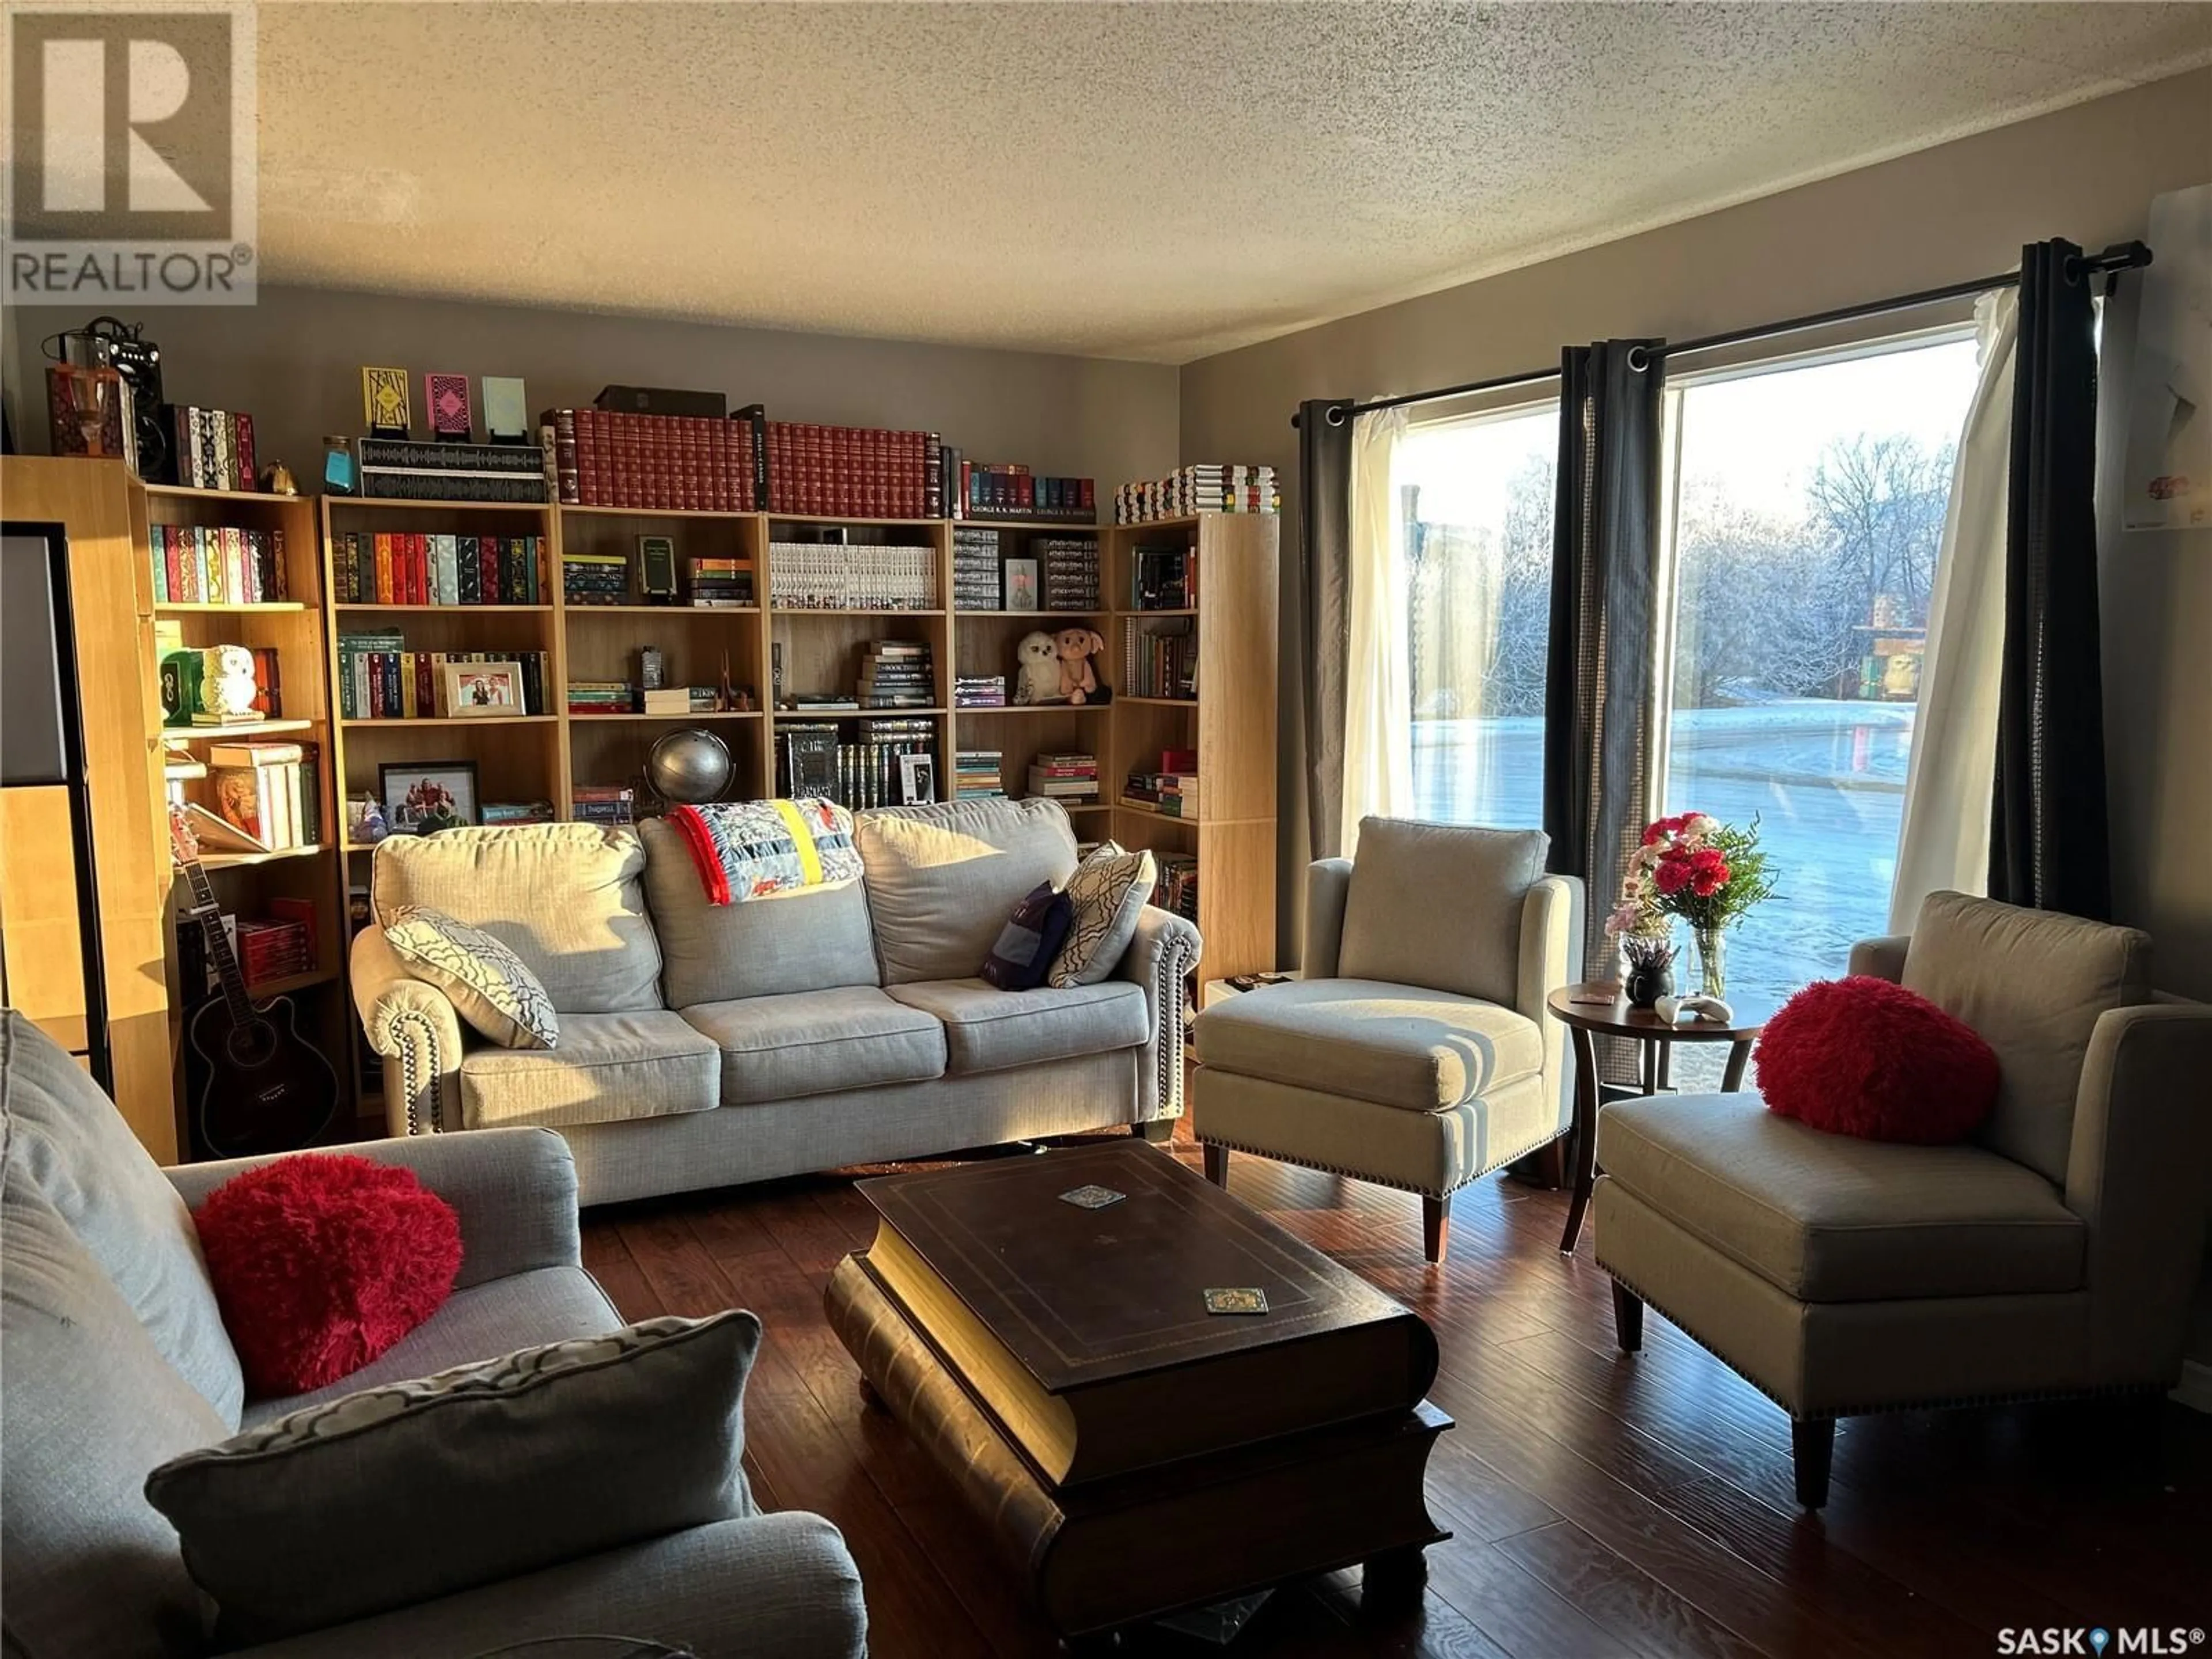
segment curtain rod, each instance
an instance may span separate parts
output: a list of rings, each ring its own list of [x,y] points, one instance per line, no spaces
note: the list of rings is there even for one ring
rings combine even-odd
[[[1683,342],[1662,343],[1659,355],[1671,356],[1774,337],[2018,286],[2021,276],[2017,270]],[[1553,368],[1358,403],[1344,402],[1329,404],[1325,416],[1330,425],[1341,425],[1348,418],[1376,410],[1516,387],[1557,379],[1560,371]],[[2087,276],[2150,265],[2153,251],[2142,241],[2130,241],[2069,262],[2069,276]],[[1300,417],[1294,412],[1291,423],[1297,428]]]

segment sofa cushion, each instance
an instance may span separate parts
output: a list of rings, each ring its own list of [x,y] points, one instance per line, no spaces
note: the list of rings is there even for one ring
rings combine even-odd
[[[629,1013],[563,1015],[561,1046],[553,1051],[473,1048],[464,1055],[459,1068],[463,1122],[467,1128],[536,1125],[552,1127],[665,1115],[712,1109],[717,1103],[718,1055],[714,1046],[674,1012],[656,1010]]]
[[[508,1048],[553,1048],[558,1044],[559,1020],[543,984],[522,960],[493,935],[425,906],[401,906],[384,928],[385,939],[413,976],[441,989],[472,1030]]]
[[[1142,988],[1130,981],[1112,981],[1061,989],[1042,987],[1009,993],[977,978],[896,986],[888,994],[943,1023],[950,1073],[986,1073],[1143,1045],[1150,1033],[1148,1005]]]
[[[1924,900],[1907,948],[1901,982],[1975,1030],[1998,1055],[2000,1082],[1996,1108],[1977,1132],[1978,1142],[2057,1182],[2066,1180],[2076,1097],[2090,1036],[2099,1017],[2107,1010],[2149,1001],[2149,938],[2141,931],[1940,891]]]
[[[397,835],[379,844],[372,871],[372,902],[380,926],[390,926],[403,906],[424,906],[489,933],[515,952],[538,977],[559,1014],[622,1012],[660,1007],[661,953],[646,909],[642,882],[645,859],[635,832],[580,823],[455,829],[425,837]]]
[[[169,1525],[144,1498],[147,1472],[172,1457],[222,1439],[231,1427],[167,1360],[106,1269],[29,1179],[20,1146],[9,1146],[0,1200],[0,1554],[6,1563],[5,1651],[33,1659],[97,1655],[106,1659],[158,1659],[203,1650],[201,1605]]]
[[[116,1287],[162,1358],[204,1397],[228,1428],[238,1423],[245,1391],[241,1366],[226,1333],[191,1218],[184,1200],[129,1128],[114,1103],[58,1043],[15,1011],[0,1010],[0,1133],[16,1176],[47,1200]]]
[[[864,812],[856,823],[855,839],[863,860],[876,949],[884,985],[970,977],[980,970],[1006,916],[1040,881],[1060,887],[1078,866],[1075,839],[1064,808],[1054,801],[991,799]]]
[[[1386,818],[1364,818],[1346,903],[1338,966],[1342,977],[1427,988],[1510,1006],[1518,991],[1522,913],[1529,888],[1543,876],[1549,838],[1540,831],[1504,831]]]
[[[1063,890],[1075,912],[1068,936],[1050,967],[1047,982],[1060,989],[1098,983],[1111,976],[1134,939],[1141,913],[1152,896],[1158,878],[1158,864],[1150,849],[1127,850],[1107,840],[1085,858]]]
[[[1263,988],[1209,1007],[1194,1023],[1201,1065],[1304,1089],[1419,1111],[1453,1109],[1543,1070],[1543,1034],[1534,1022],[1507,1006],[1420,987],[1358,979],[1306,981]]]
[[[752,1512],[743,1467],[743,1392],[761,1334],[754,1315],[735,1310],[702,1320],[661,1317],[603,1334],[540,1346],[304,1408],[156,1468],[146,1480],[147,1498],[173,1522],[194,1578],[219,1604],[218,1636],[227,1648],[319,1629],[620,1546]]]
[[[696,865],[682,835],[660,820],[648,819],[637,826],[646,856],[645,885],[663,958],[663,988],[670,1007],[842,987],[876,985],[878,974],[864,885],[857,880],[718,906],[708,902]]]
[[[1839,1302],[2067,1291],[2082,1284],[2086,1230],[2048,1182],[2027,1167],[1975,1145],[1910,1146],[1826,1134],[1768,1111],[1754,1094],[1727,1094],[1648,1098],[1607,1107],[1600,1115],[1597,1158],[1607,1176],[1648,1206],[1799,1301]]]
[[[945,1029],[934,1017],[901,1004],[873,987],[854,987],[704,1004],[685,1009],[681,1016],[720,1051],[721,1098],[724,1104],[769,1102],[936,1078],[945,1072],[946,1048]]]

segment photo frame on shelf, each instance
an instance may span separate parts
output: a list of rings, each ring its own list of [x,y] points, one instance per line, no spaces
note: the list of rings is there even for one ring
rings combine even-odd
[[[453,718],[520,715],[526,712],[521,664],[517,661],[447,663],[441,665],[440,695],[443,714]]]
[[[933,804],[938,799],[934,757],[925,753],[910,753],[899,756],[901,805]]]
[[[423,834],[481,823],[477,765],[471,761],[459,759],[385,763],[379,766],[379,783],[389,834]]]

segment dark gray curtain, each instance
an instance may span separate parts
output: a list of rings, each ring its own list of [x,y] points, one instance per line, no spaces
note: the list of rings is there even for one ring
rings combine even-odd
[[[1302,728],[1304,802],[1310,858],[1334,857],[1340,853],[1346,702],[1352,418],[1343,414],[1344,400],[1314,400],[1301,404],[1298,420],[1300,544],[1290,586],[1300,647],[1297,708]]]
[[[1652,751],[1652,647],[1660,531],[1662,342],[1606,341],[1563,353],[1561,419],[1544,734],[1543,818],[1553,872],[1580,877],[1588,889],[1584,945],[1588,974],[1611,978],[1602,926],[1627,855],[1641,836]]]
[[[2110,915],[2110,872],[2102,707],[2094,483],[2097,369],[2091,276],[2079,269],[2081,249],[2061,240],[2023,248],[2008,485],[2005,587],[2006,617],[1989,882],[1990,896],[2015,904],[2103,920]]]

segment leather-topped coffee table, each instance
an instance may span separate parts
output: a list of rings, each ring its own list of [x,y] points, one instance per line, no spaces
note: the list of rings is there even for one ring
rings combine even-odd
[[[1437,1367],[1435,1338],[1419,1317],[1144,1142],[1133,1140],[861,1182],[883,1221],[874,1244],[838,1265],[825,1297],[830,1322],[878,1398],[954,1483],[1027,1581],[1045,1618],[1064,1636],[1094,1634],[1316,1572],[1365,1563],[1371,1590],[1419,1583],[1422,1549],[1448,1536],[1428,1515],[1422,1485],[1431,1447],[1451,1421],[1423,1398]],[[1265,1312],[1208,1312],[1208,1291],[1235,1292],[1227,1301]]]

